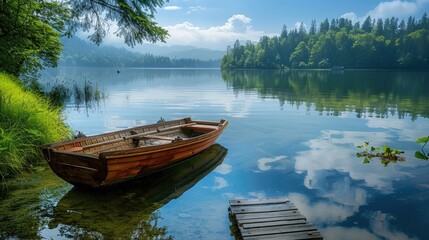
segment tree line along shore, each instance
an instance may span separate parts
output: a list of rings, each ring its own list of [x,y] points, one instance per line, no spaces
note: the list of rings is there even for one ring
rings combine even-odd
[[[227,53],[223,58],[221,64],[222,69],[282,68],[303,69],[318,69],[341,68],[366,69],[429,69],[429,19],[427,13],[424,13],[420,20],[416,20],[413,16],[404,21],[394,17],[384,19],[373,19],[369,16],[362,24],[358,22],[354,23],[348,19],[342,18],[330,20],[326,19],[317,26],[315,19],[312,22],[308,32],[302,23],[300,28],[288,31],[286,26],[284,25],[280,35],[271,37],[263,35],[257,43],[247,42],[243,44],[237,40],[233,46],[228,48]]]

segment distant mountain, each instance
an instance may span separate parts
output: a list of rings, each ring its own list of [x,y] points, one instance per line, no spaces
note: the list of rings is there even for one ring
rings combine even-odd
[[[220,59],[224,56],[226,52],[215,50],[197,48],[193,48],[193,49],[182,51],[174,52],[164,55],[173,58],[179,58],[177,59],[183,58],[187,58],[203,60],[203,61],[208,60],[213,60]]]
[[[157,46],[155,45],[151,47],[143,45],[135,49],[125,48],[119,48],[111,46],[101,45],[99,46],[76,37],[74,38],[62,38],[61,40],[64,46],[60,62],[60,66],[82,66],[105,67],[194,67],[207,67],[211,68],[216,67],[220,67],[220,60],[223,55],[223,51],[218,51],[194,48],[189,46]],[[142,52],[145,48],[151,51]]]
[[[210,49],[198,48],[191,46],[182,46],[178,45],[166,46],[161,46],[154,44],[142,44],[144,45],[139,45],[132,48],[126,48],[130,51],[145,54],[149,53],[158,56],[164,56],[172,58],[187,58],[203,60],[212,60],[221,59],[225,55],[226,51],[212,50]]]

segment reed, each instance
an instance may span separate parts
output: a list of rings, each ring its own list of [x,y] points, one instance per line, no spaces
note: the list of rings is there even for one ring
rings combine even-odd
[[[39,149],[40,145],[55,141],[59,141],[69,137],[71,132],[69,128],[64,122],[59,107],[53,107],[46,98],[37,95],[25,89],[21,82],[17,78],[1,73],[0,74],[0,177],[2,182],[7,177],[20,172],[33,162],[41,159],[42,155]]]

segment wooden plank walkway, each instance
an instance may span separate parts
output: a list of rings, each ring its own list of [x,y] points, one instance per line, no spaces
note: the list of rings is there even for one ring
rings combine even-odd
[[[272,197],[271,198],[243,199],[229,200],[229,213],[232,220],[238,229],[241,237],[243,240],[266,239],[298,240],[317,239],[323,239],[323,238],[319,231],[312,225],[307,222],[305,217],[300,213],[293,203],[291,203],[287,197]]]

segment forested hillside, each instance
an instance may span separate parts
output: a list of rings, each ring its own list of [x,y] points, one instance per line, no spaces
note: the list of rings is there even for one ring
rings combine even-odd
[[[208,60],[202,60],[187,58],[171,58],[163,56],[157,56],[150,54],[145,54],[129,51],[123,48],[118,48],[106,46],[95,46],[94,44],[88,43],[78,38],[62,38],[61,40],[64,45],[64,49],[61,55],[60,66],[76,66],[99,67],[156,67],[177,68],[184,67],[203,68],[220,67],[220,59]]]
[[[222,69],[247,68],[328,68],[335,66],[342,66],[346,68],[367,69],[429,69],[429,19],[426,12],[419,21],[410,16],[407,20],[400,20],[394,17],[384,19],[372,19],[368,16],[362,24],[343,18],[329,20],[325,19],[318,27],[314,19],[308,31],[302,23],[300,28],[288,32],[287,27],[283,26],[280,36],[269,37],[264,35],[257,44],[249,42],[242,44],[237,40],[233,47],[228,47],[227,54],[222,58]]]

